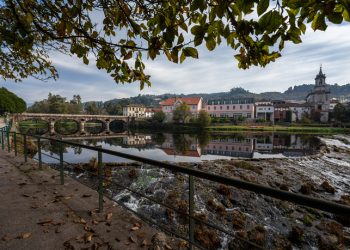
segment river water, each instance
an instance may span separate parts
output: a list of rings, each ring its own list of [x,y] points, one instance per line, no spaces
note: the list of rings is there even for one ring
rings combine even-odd
[[[162,133],[152,134],[136,133],[132,134],[130,133],[90,139],[77,139],[71,138],[67,135],[62,137],[64,140],[78,142],[85,145],[100,146],[100,147],[156,160],[172,162],[198,162],[209,160],[239,158],[259,159],[270,158],[279,158],[300,157],[317,153],[319,145],[319,141],[315,136],[292,134],[257,134],[243,133],[232,134],[228,136],[203,134],[178,134]],[[64,155],[65,161],[72,163],[87,163],[92,157],[96,157],[96,152],[82,148],[65,146]],[[108,155],[103,155],[103,162],[124,162],[128,160]],[[45,145],[43,152],[58,157],[51,145]],[[56,160],[44,155],[43,160],[48,163],[54,163]]]

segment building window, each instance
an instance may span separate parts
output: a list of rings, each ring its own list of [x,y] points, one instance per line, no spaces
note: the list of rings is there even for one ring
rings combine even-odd
[[[242,109],[242,105],[240,105],[240,109]]]
[[[250,107],[250,105],[247,105],[247,109],[251,108]]]
[[[222,106],[220,106],[220,110],[222,110]]]
[[[210,106],[208,106],[208,110],[210,110]]]
[[[216,106],[214,106],[214,110],[216,110]]]
[[[233,107],[233,110],[235,110],[235,105],[231,106]]]
[[[229,110],[229,106],[227,106],[227,110]]]

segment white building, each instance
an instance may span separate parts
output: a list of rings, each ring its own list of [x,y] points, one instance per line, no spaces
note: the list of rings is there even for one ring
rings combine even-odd
[[[256,102],[255,105],[255,109],[256,113],[255,118],[258,119],[264,119],[264,120],[273,122],[274,120],[274,105],[270,102],[266,102],[262,103],[260,102]]]
[[[143,105],[137,104],[129,104],[131,105],[124,106],[123,109],[123,116],[133,117],[138,118],[143,118],[145,117],[145,113],[146,109]]]

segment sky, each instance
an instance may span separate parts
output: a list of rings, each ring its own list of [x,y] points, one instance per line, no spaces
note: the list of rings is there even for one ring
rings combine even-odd
[[[175,64],[168,61],[164,55],[153,61],[149,60],[145,61],[147,74],[151,75],[152,87],[146,87],[141,92],[138,82],[124,85],[115,83],[111,77],[104,71],[98,70],[93,64],[85,65],[77,58],[55,53],[51,57],[53,64],[57,69],[60,76],[57,81],[52,80],[45,82],[39,81],[32,78],[25,79],[19,83],[8,81],[0,80],[0,87],[5,87],[24,99],[29,104],[46,98],[49,92],[63,96],[69,99],[75,94],[80,94],[83,101],[104,101],[116,98],[124,98],[144,94],[154,94],[173,93],[178,94],[223,92],[235,87],[241,87],[255,93],[271,91],[284,91],[291,86],[303,84],[312,84],[321,64],[327,79],[328,84],[338,83],[340,85],[350,83],[350,24],[335,25],[331,24],[325,32],[320,31],[314,32],[310,27],[302,38],[303,42],[299,44],[287,43],[285,48],[282,52],[282,57],[264,68],[254,66],[247,70],[238,69],[234,56],[237,52],[233,50],[224,43],[214,51],[210,52],[203,47],[199,48],[199,59],[188,58],[181,64]]]

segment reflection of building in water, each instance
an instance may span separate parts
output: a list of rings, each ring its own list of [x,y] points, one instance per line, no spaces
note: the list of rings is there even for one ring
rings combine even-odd
[[[255,145],[255,150],[259,152],[259,151],[263,152],[267,151],[272,151],[273,149],[273,142],[274,138],[273,135],[268,136],[260,137],[256,138]]]
[[[188,135],[175,135],[176,140],[174,140],[174,136],[169,135],[171,134],[166,134],[165,137],[166,138],[164,143],[162,144],[160,148],[168,155],[175,155],[184,156],[195,157],[199,157],[202,155],[202,151],[196,138],[193,138]]]
[[[123,144],[126,145],[144,145],[152,142],[152,140],[151,136],[147,135],[131,135],[129,136],[123,137]]]
[[[219,155],[237,157],[252,157],[254,146],[254,139],[252,138],[221,138],[219,139],[212,140],[204,147],[203,152],[204,154]]]
[[[255,145],[255,151],[260,153],[267,154],[272,154],[281,153],[286,156],[300,156],[304,155],[311,150],[311,146],[309,142],[303,140],[301,136],[292,134],[288,135],[275,134],[271,135],[262,137],[257,137]]]

